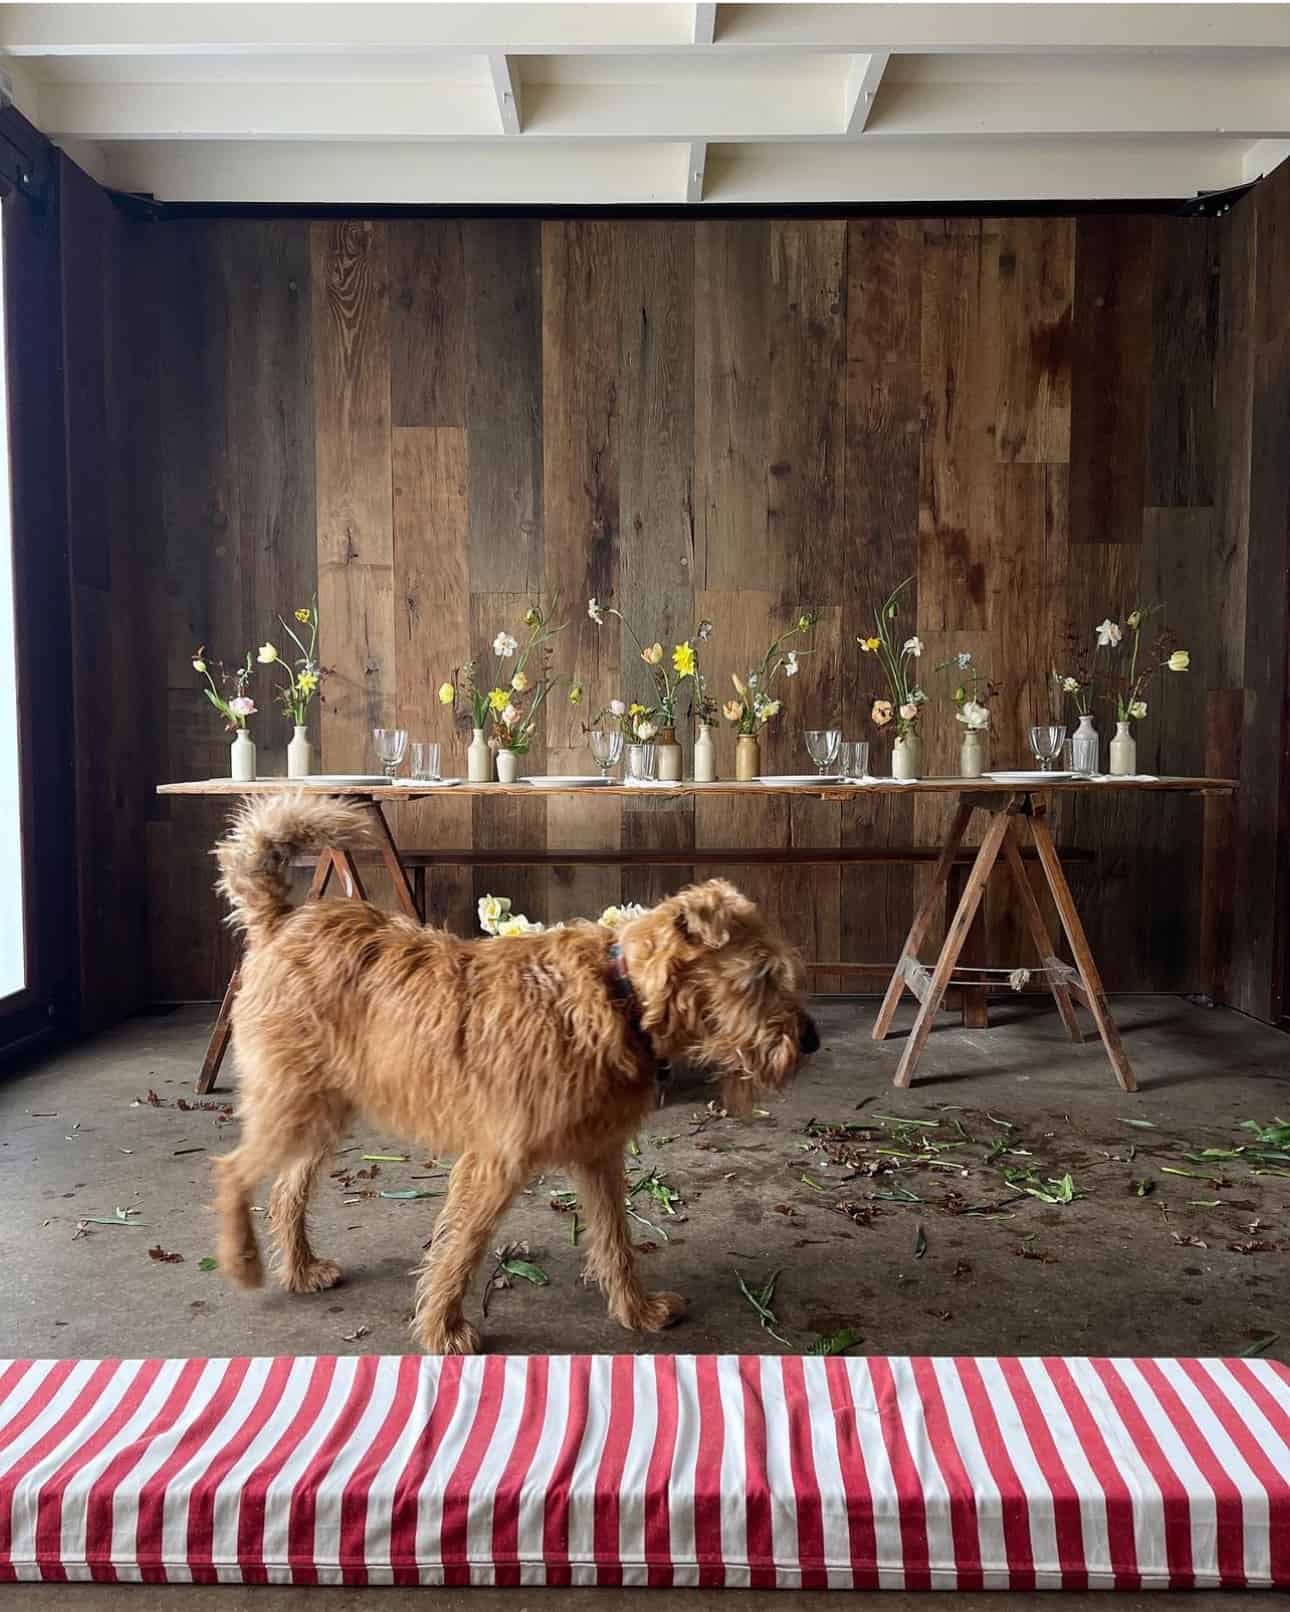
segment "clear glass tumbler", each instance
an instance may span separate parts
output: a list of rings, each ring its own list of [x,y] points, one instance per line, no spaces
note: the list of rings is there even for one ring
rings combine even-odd
[[[868,741],[843,741],[840,747],[840,766],[843,779],[850,782],[860,782],[869,776],[869,756],[870,746]]]
[[[413,742],[411,746],[411,774],[414,779],[430,781],[438,781],[441,776],[441,745],[436,742]]]
[[[635,743],[626,746],[627,764],[627,778],[639,781],[652,781],[656,776],[656,751],[653,743]]]

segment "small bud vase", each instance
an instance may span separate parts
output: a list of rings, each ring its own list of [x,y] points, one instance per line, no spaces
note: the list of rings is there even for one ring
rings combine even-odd
[[[736,780],[742,782],[755,780],[760,776],[761,770],[760,742],[756,734],[739,734],[736,739]]]
[[[233,782],[244,783],[256,781],[256,748],[247,728],[241,726],[235,733],[231,747],[231,768],[230,777]]]
[[[682,776],[683,760],[682,749],[676,739],[674,727],[662,726],[656,737],[655,742],[657,778],[662,781],[679,781]]]
[[[1100,743],[1093,715],[1089,713],[1080,714],[1077,728],[1071,739],[1071,768],[1075,773],[1085,775],[1097,773],[1099,769],[1100,755]]]
[[[313,757],[312,746],[307,736],[306,726],[297,724],[293,729],[293,736],[287,747],[287,775],[289,779],[301,779],[309,777],[313,770]]]
[[[708,725],[700,725],[695,741],[693,765],[695,782],[708,783],[716,781],[716,756],[713,738],[713,729]]]
[[[894,740],[892,756],[892,779],[915,780],[920,776],[922,748],[921,738],[915,731],[904,734],[898,734]]]
[[[985,769],[987,750],[985,729],[966,729],[961,742],[960,759],[960,776],[966,778],[980,778]]]
[[[515,784],[518,774],[519,757],[516,751],[504,748],[498,748],[496,755],[496,766],[498,783],[507,784]]]
[[[1135,775],[1137,771],[1136,750],[1136,743],[1129,721],[1117,721],[1115,734],[1109,746],[1109,771],[1112,776],[1126,777]]]
[[[468,781],[472,783],[484,783],[491,782],[493,772],[492,757],[482,728],[473,728],[472,739],[467,751],[467,771]]]

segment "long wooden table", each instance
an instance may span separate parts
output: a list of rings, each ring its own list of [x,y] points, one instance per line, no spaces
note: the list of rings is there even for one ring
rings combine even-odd
[[[1124,779],[1059,779],[1010,787],[990,779],[932,778],[902,784],[888,779],[859,784],[682,783],[667,792],[684,795],[799,795],[842,802],[870,792],[955,795],[958,806],[889,983],[872,1034],[879,1041],[889,1035],[898,1003],[908,987],[920,1007],[892,1082],[899,1087],[909,1086],[1000,855],[1007,869],[1022,918],[1064,1026],[1073,1040],[1083,1039],[1075,1004],[1088,1010],[1121,1088],[1135,1091],[1136,1081],[1119,1034],[1048,823],[1049,800],[1058,795],[1115,791],[1183,793],[1203,797],[1231,796],[1238,785],[1228,779],[1164,777]],[[272,779],[243,783],[222,779],[159,785],[158,794],[237,797],[299,789],[344,798],[369,813],[374,846],[391,879],[397,903],[406,915],[424,922],[422,906],[382,809],[385,803],[442,795],[534,796],[580,792],[569,789],[536,789],[532,784],[462,784],[449,789],[411,784],[342,785]],[[918,955],[945,891],[973,816],[985,815],[984,831],[936,959],[929,969]],[[308,899],[321,899],[335,874],[348,897],[365,897],[359,862],[348,847],[327,847],[317,858]],[[1072,964],[1059,958],[1022,861],[1027,826],[1072,957]],[[212,1089],[227,1046],[238,977],[236,970],[226,991],[196,1084],[199,1093]],[[597,795],[629,796],[642,793],[637,787],[611,783],[597,788]],[[809,860],[787,848],[772,853],[777,861]],[[748,861],[765,859],[767,851],[749,846]],[[693,860],[703,861],[702,848],[695,848]],[[829,858],[847,860],[843,849]]]

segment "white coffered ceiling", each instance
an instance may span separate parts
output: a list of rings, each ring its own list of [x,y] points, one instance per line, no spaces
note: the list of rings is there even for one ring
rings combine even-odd
[[[957,3],[843,4],[342,4],[294,3],[0,4],[0,60],[20,109],[108,184],[178,202],[463,204],[842,203],[1176,197],[1242,184],[1290,152],[1290,5]]]

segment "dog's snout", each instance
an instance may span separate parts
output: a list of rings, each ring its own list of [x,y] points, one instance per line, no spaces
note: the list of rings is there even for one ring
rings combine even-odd
[[[801,1026],[799,1042],[801,1052],[808,1055],[814,1053],[820,1048],[820,1041],[817,1028],[813,1020],[809,1015],[805,1015]]]

